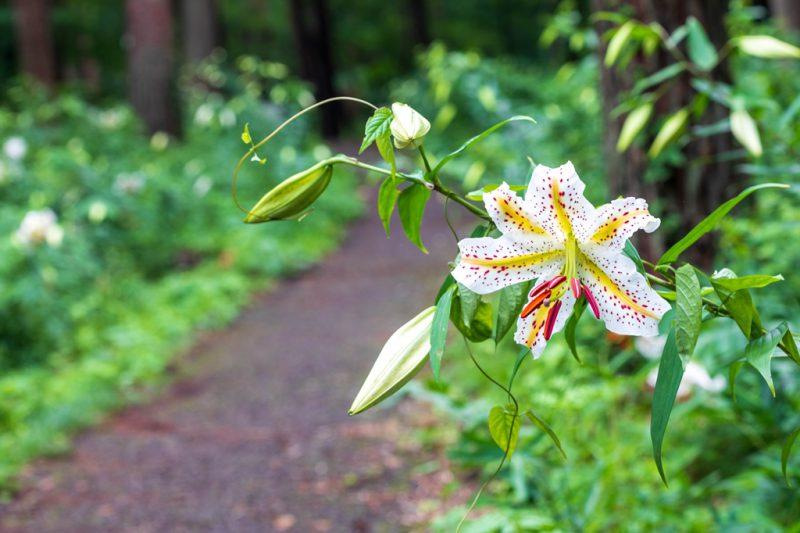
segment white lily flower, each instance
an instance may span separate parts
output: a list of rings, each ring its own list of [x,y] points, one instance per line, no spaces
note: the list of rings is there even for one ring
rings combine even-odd
[[[684,400],[688,398],[695,387],[711,393],[716,393],[725,389],[727,385],[727,381],[725,377],[721,376],[711,377],[705,367],[693,361],[688,361],[678,389],[677,396],[678,400]],[[658,376],[658,368],[654,368],[648,374],[646,378],[646,383],[649,388],[654,390]]]
[[[55,247],[59,246],[62,242],[64,234],[63,229],[57,222],[57,218],[54,212],[48,208],[43,210],[31,211],[26,214],[14,236],[14,240],[20,244],[28,247],[38,245],[45,242],[49,245]]]
[[[608,330],[623,335],[654,336],[658,334],[658,321],[671,306],[649,286],[632,261],[622,251],[626,241],[640,228],[652,233],[659,226],[660,220],[651,216],[645,200],[633,198],[617,199],[596,209],[583,195],[585,187],[569,161],[557,169],[539,165],[534,170],[524,200],[511,191],[507,183],[484,195],[485,206],[503,236],[465,239],[459,243],[460,259],[452,274],[456,280],[479,294],[490,293],[510,285],[538,278],[541,282],[532,291],[519,319],[514,340],[530,348],[535,358],[540,355],[551,335],[563,328],[577,299],[585,297],[594,315],[605,323]]]
[[[398,103],[394,103],[392,106],[393,119],[390,125],[390,130],[394,138],[395,148],[402,149],[414,144],[418,144],[429,131],[431,126],[429,121],[414,109],[406,104]]]

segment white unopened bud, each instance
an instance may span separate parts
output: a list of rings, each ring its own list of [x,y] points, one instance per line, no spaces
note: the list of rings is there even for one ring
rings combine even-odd
[[[412,144],[416,145],[420,144],[423,137],[427,134],[430,129],[430,122],[414,109],[406,104],[394,103],[392,106],[393,119],[390,127],[396,148],[401,149],[405,148]]]

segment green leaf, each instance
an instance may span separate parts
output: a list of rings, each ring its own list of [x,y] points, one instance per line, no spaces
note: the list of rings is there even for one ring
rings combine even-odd
[[[637,96],[650,87],[657,85],[674,77],[686,70],[686,64],[682,62],[672,64],[660,70],[649,76],[638,81],[634,86],[632,90],[632,95]]]
[[[378,196],[378,213],[384,227],[387,237],[390,235],[390,229],[391,217],[401,191],[396,188],[400,181],[390,176],[383,181],[379,189]]]
[[[736,46],[743,52],[753,56],[765,58],[800,58],[800,48],[768,35],[750,35],[738,37],[735,41]]]
[[[781,457],[781,464],[782,470],[787,486],[790,486],[790,482],[788,476],[788,460],[793,446],[800,433],[800,427],[798,427],[788,435],[783,447]]]
[[[678,353],[684,366],[688,363],[696,344],[702,322],[702,299],[700,285],[693,266],[688,264],[679,268],[676,273],[676,296],[675,337]]]
[[[436,381],[439,381],[441,363],[447,339],[448,326],[450,318],[451,305],[455,288],[451,286],[442,296],[437,302],[436,309],[433,319],[431,333],[431,337],[430,359],[432,372]]]
[[[762,288],[776,282],[785,280],[782,275],[750,275],[739,277],[716,277],[712,278],[713,284],[730,291],[738,291],[743,289]]]
[[[760,318],[745,283],[741,286],[736,283],[739,278],[729,269],[722,269],[713,276],[710,281],[722,304],[742,331],[746,338],[750,339],[752,331],[758,331],[761,326]]]
[[[650,429],[654,459],[660,475],[664,483],[668,485],[662,462],[662,448],[664,436],[684,371],[683,365],[679,356],[675,336],[674,328],[669,334],[661,357],[656,384],[654,389]]]
[[[568,459],[563,449],[559,438],[552,428],[543,420],[535,414],[532,410],[528,410],[525,414],[531,422],[547,434],[562,455],[564,459]]]
[[[491,409],[488,419],[488,427],[493,440],[504,453],[507,453],[507,457],[510,461],[517,444],[520,426],[519,417],[514,415],[514,407],[512,403],[505,407],[500,406],[496,406]]]
[[[430,349],[431,328],[436,308],[431,306],[420,313],[396,331],[385,344],[349,410],[349,415],[355,415],[379,403],[393,394],[404,385],[423,367]]]
[[[629,20],[620,26],[609,41],[604,61],[604,65],[608,68],[612,67],[619,57],[623,49],[629,40],[636,25],[636,23]]]
[[[244,129],[241,135],[241,138],[244,144],[252,144],[252,138],[249,129],[249,123],[245,123]]]
[[[771,374],[771,362],[775,349],[788,330],[788,326],[785,321],[776,328],[755,339],[750,340],[745,350],[745,358],[749,364],[755,368],[762,376],[768,385],[774,398],[776,394]]]
[[[474,201],[482,201],[484,194],[492,191],[498,188],[502,184],[488,184],[480,189],[475,190],[470,192],[466,194],[466,199]],[[526,191],[528,186],[522,185],[509,185],[509,189],[516,192]]]
[[[393,145],[391,141],[391,136],[387,134],[387,135],[377,138],[375,142],[380,154],[384,161],[390,164],[392,174],[391,177],[396,178],[396,160]]]
[[[794,339],[794,337],[791,331],[788,329],[782,340],[784,345],[786,348],[787,355],[796,363],[800,365],[800,353]]]
[[[711,42],[699,21],[695,17],[690,17],[687,21],[687,26],[689,31],[687,44],[688,54],[691,61],[702,70],[707,71],[712,69],[717,63],[719,58],[715,47]]]
[[[577,350],[575,335],[577,325],[587,305],[587,299],[583,298],[574,303],[573,311],[565,326],[565,337],[570,350],[575,360],[580,364],[582,363]]]
[[[731,396],[734,402],[736,401],[735,387],[736,379],[739,373],[746,363],[747,362],[743,360],[739,360],[732,363],[729,368],[729,388]]]
[[[530,282],[522,282],[503,288],[500,293],[494,328],[494,339],[496,344],[500,342],[506,335],[516,321],[526,300],[530,286]]]
[[[658,156],[666,147],[676,141],[683,132],[688,122],[689,114],[688,108],[682,108],[670,116],[665,120],[648,152],[649,157],[654,158]]]
[[[420,232],[422,220],[426,204],[432,192],[426,186],[416,183],[405,189],[400,193],[397,201],[400,220],[405,233],[409,240],[419,248],[422,252],[427,254],[428,252],[421,240]]]
[[[623,253],[633,261],[635,265],[638,272],[644,276],[645,274],[645,269],[639,253],[630,241],[631,240],[627,240],[625,244],[623,249]]]
[[[451,274],[448,274],[445,279],[442,283],[437,293],[436,300],[437,304],[442,297],[446,291],[456,283],[454,279]]]
[[[768,188],[789,188],[790,185],[774,183],[766,183],[749,187],[733,198],[727,201],[720,206],[691,230],[687,235],[665,252],[659,260],[657,265],[664,265],[669,264],[677,260],[681,253],[687,249],[706,233],[713,230],[722,218],[749,195],[758,190]]]
[[[471,323],[481,301],[481,296],[460,283],[457,284],[461,311],[462,320],[466,326],[470,326]]]
[[[731,130],[734,136],[748,151],[752,156],[759,157],[763,154],[763,150],[757,125],[748,112],[742,107],[733,110],[730,115],[730,124]]]
[[[477,135],[468,140],[455,150],[444,157],[435,167],[432,172],[433,175],[439,174],[440,170],[451,160],[463,152],[472,145],[480,141],[495,131],[512,122],[519,121],[527,121],[536,124],[536,122],[533,118],[526,116],[513,116],[494,125]]]
[[[390,127],[393,116],[391,110],[385,107],[379,107],[367,121],[365,127],[365,132],[362,144],[359,150],[359,154],[363,153],[376,139],[389,135]]]
[[[652,102],[645,102],[629,113],[622,127],[617,144],[616,148],[618,152],[624,152],[631,144],[635,138],[644,128],[652,115],[653,107]]]
[[[451,306],[451,320],[458,330],[469,340],[473,342],[481,342],[486,340],[492,336],[493,318],[492,306],[486,302],[481,301],[478,306],[470,322],[466,324],[463,318],[461,309],[460,296],[456,295]]]

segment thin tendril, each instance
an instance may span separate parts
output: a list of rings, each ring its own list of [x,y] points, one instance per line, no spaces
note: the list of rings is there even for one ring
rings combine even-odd
[[[498,466],[489,478],[482,483],[467,510],[457,526],[456,533],[458,533],[471,512],[477,503],[484,490],[496,477],[502,469],[509,455],[512,439],[515,424],[519,415],[519,404],[509,388],[507,388],[489,375],[481,366],[477,361],[465,336],[462,335],[467,351],[473,363],[486,378],[506,393],[511,399],[514,405],[514,409],[512,422],[503,456]]]
[[[453,236],[457,243],[461,240],[460,239],[449,217],[448,206],[450,201],[450,197],[445,197],[444,210],[444,217],[447,224]]]
[[[236,184],[238,175],[244,163],[250,159],[257,149],[266,143],[292,122],[309,111],[327,104],[337,101],[351,101],[363,104],[373,109],[377,109],[377,107],[371,103],[358,98],[346,96],[339,96],[323,100],[301,110],[285,121],[258,143],[253,145],[248,151],[239,161],[235,168],[232,179],[232,197],[235,204],[238,209],[249,216],[261,218],[242,206],[238,199]]]

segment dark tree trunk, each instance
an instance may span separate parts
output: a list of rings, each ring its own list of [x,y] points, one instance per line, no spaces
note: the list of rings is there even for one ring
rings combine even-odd
[[[677,232],[685,233],[731,195],[739,181],[730,161],[720,161],[718,156],[731,150],[733,146],[731,135],[724,134],[693,141],[683,148],[686,163],[665,169],[666,175],[655,181],[644,181],[648,160],[644,149],[633,146],[620,155],[615,148],[624,118],[611,119],[611,111],[619,102],[620,96],[632,88],[634,80],[633,72],[638,68],[650,74],[674,62],[665,52],[661,51],[648,59],[638,55],[624,70],[600,68],[600,86],[606,123],[604,146],[610,187],[613,194],[644,197],[652,200],[660,199],[663,214],[679,213],[681,224]],[[727,10],[727,0],[634,0],[625,3],[633,8],[635,18],[645,22],[659,22],[669,33],[685,22],[688,16],[694,16],[701,22],[715,46],[721,47],[727,39],[724,24],[724,16]],[[694,95],[688,75],[676,81],[656,105],[655,115],[660,118],[690,104]],[[706,267],[713,257],[714,243],[707,238],[687,252],[687,258]],[[727,117],[727,110],[712,101],[708,106],[702,119],[701,124],[712,124]],[[663,250],[663,244],[654,235],[639,243],[645,255],[654,258]],[[593,0],[594,11],[614,11],[621,3],[615,0]],[[730,73],[723,62],[714,72],[715,79],[730,81]],[[597,29],[601,34],[610,27],[609,23],[600,22]],[[601,61],[606,51],[606,42],[598,48]],[[665,240],[672,241],[681,235],[667,235]]]
[[[783,28],[797,31],[800,30],[800,2],[797,0],[770,0],[770,9],[774,18]]]
[[[326,0],[292,0],[291,7],[293,28],[301,75],[314,85],[315,96],[318,101],[335,96],[334,77],[335,73],[331,53],[331,40],[327,4]],[[329,138],[338,136],[340,131],[340,106],[336,103],[320,107],[322,135]]]
[[[173,23],[170,0],[126,0],[126,13],[128,52],[128,81],[130,101],[151,133],[160,131],[175,135],[180,134],[180,121],[173,83]]]
[[[430,45],[431,41],[428,22],[427,5],[426,0],[408,0],[408,5],[409,21],[411,25],[411,35],[414,43],[420,45],[426,46]]]
[[[57,80],[57,67],[50,14],[51,0],[13,0],[13,5],[17,37],[17,45],[22,71],[46,86],[51,88]]]
[[[208,58],[221,41],[221,34],[217,8],[214,0],[182,0],[183,43],[186,62],[196,64]]]

